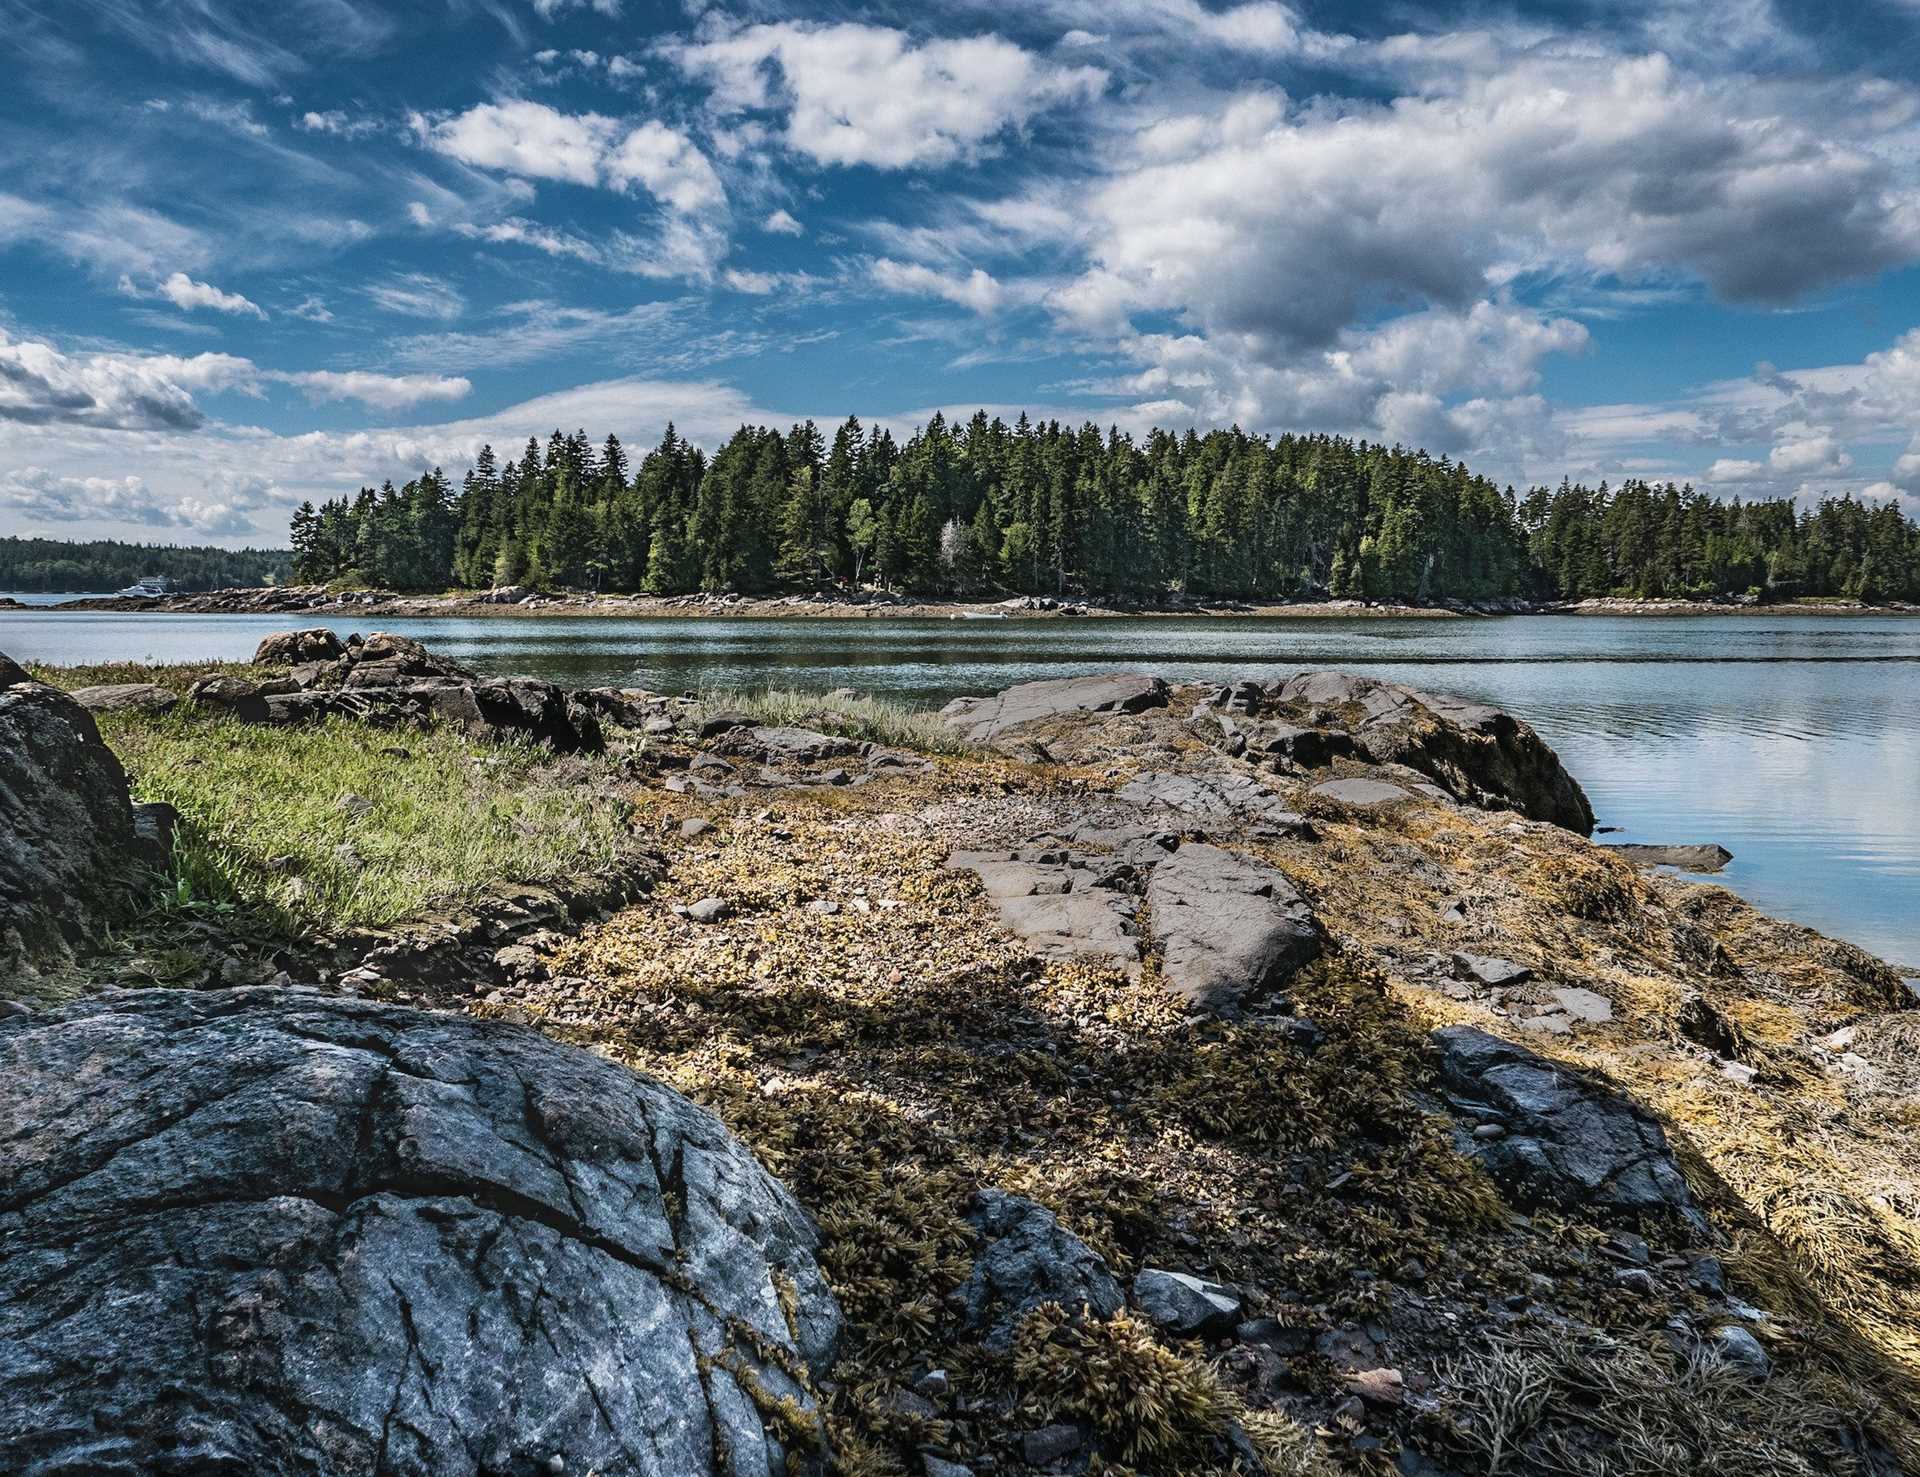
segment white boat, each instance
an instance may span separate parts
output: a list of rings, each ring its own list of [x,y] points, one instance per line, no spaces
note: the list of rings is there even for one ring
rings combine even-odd
[[[135,584],[116,592],[120,597],[143,598],[158,598],[174,593],[172,581],[166,577],[157,575],[142,576]]]

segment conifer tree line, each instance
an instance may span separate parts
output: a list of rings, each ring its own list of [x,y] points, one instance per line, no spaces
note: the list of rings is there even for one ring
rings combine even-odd
[[[415,590],[515,585],[661,594],[729,590],[748,593],[845,585],[925,593],[1090,594],[1152,600],[1169,594],[1270,599],[1322,595],[1416,602],[1503,597],[1772,595],[1920,599],[1920,530],[1897,509],[1839,497],[1802,512],[1791,499],[1721,502],[1689,487],[1629,482],[1616,489],[1569,484],[1515,494],[1445,457],[1326,435],[1150,432],[1143,440],[1095,426],[991,419],[983,411],[962,424],[936,416],[904,442],[851,417],[827,436],[811,420],[786,430],[744,425],[710,457],[669,428],[636,465],[617,438],[555,433],[501,464],[488,446],[456,490],[437,468],[410,482],[298,509],[291,528],[297,577]]]
[[[162,575],[184,590],[195,592],[284,582],[290,575],[293,560],[286,550],[254,549],[232,550],[209,546],[181,546],[124,542],[113,540],[67,541],[0,536],[0,590],[43,593],[113,592],[149,575]]]

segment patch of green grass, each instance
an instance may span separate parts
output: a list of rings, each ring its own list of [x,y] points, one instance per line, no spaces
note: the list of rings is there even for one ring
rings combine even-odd
[[[714,690],[702,692],[698,703],[702,714],[737,711],[764,725],[804,727],[850,739],[938,754],[963,755],[981,752],[931,710],[918,708],[896,699],[863,695],[851,696],[780,688],[757,691]]]
[[[554,756],[537,745],[481,743],[449,729],[383,730],[339,718],[309,729],[263,728],[182,710],[160,719],[132,714],[101,715],[101,732],[127,767],[136,799],[166,801],[182,813],[175,848],[174,903],[231,903],[270,910],[290,929],[331,931],[393,924],[440,905],[468,900],[495,883],[550,881],[613,864],[628,832],[629,806],[608,759]]]
[[[26,669],[34,679],[65,691],[72,691],[86,687],[140,683],[160,685],[183,695],[200,678],[210,676],[231,676],[256,681],[285,676],[285,669],[242,663],[199,662],[159,664],[132,662],[119,662],[93,665],[49,665],[28,663]]]

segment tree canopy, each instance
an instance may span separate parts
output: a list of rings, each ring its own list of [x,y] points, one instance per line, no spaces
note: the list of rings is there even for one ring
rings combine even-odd
[[[110,592],[126,587],[146,575],[163,575],[182,589],[193,592],[283,582],[290,576],[294,557],[288,549],[229,549],[207,546],[180,546],[100,540],[79,542],[0,536],[0,590],[53,593]]]
[[[583,431],[535,439],[502,465],[488,446],[456,492],[439,471],[297,511],[291,532],[300,578],[356,576],[398,590],[511,584],[667,594],[698,590],[760,592],[849,582],[923,593],[1090,593],[1152,600],[1171,592],[1246,599],[1330,595],[1413,602],[1500,597],[1776,595],[1920,599],[1920,530],[1895,506],[1831,497],[1806,510],[1790,499],[1721,502],[1687,485],[1630,483],[1505,489],[1446,457],[1331,436],[1152,431],[1139,441],[1114,429],[989,418],[983,411],[961,424],[936,415],[903,443],[850,417],[828,436],[811,421],[786,429],[744,425],[709,457],[669,428],[635,466],[615,436],[596,446]]]

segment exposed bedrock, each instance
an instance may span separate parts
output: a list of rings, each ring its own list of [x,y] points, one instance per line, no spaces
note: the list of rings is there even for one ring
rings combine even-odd
[[[942,717],[975,743],[988,743],[1017,726],[1085,713],[1092,714],[1136,713],[1166,706],[1169,693],[1168,683],[1156,677],[1139,674],[1113,674],[1037,681],[1013,686],[992,697],[958,697],[942,708]]]
[[[1401,764],[1427,775],[1456,799],[1486,809],[1513,809],[1533,819],[1556,823],[1585,836],[1591,833],[1595,819],[1584,791],[1530,726],[1497,708],[1447,695],[1424,692],[1364,676],[1334,672],[1304,673],[1268,691],[1262,703],[1314,726],[1343,729],[1363,756],[1378,764]]]
[[[795,1375],[825,1366],[841,1317],[812,1257],[816,1234],[804,1212],[715,1118],[657,1082],[518,1026],[280,991],[117,992],[0,1024],[0,1471],[27,1473],[485,1474],[547,1470],[667,1476],[801,1472],[813,1465],[812,1399]],[[762,1416],[776,1399],[794,1402],[777,1422]]]

